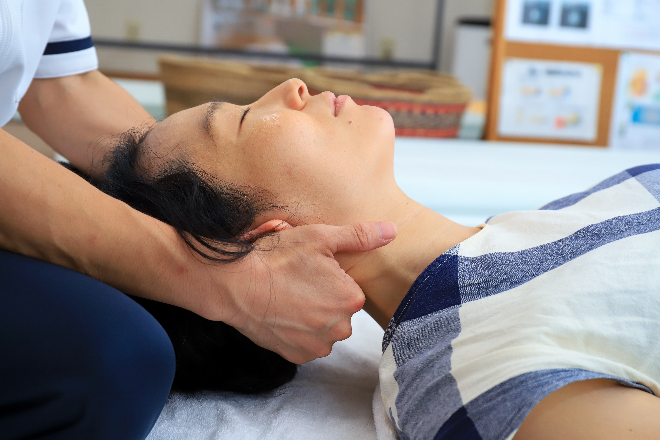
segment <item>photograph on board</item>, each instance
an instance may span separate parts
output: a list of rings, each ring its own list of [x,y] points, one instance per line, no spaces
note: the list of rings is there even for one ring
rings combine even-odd
[[[586,28],[588,27],[590,12],[590,3],[579,2],[581,3],[565,3],[562,5],[560,25],[563,27],[578,28]]]
[[[523,5],[522,23],[534,25],[548,25],[550,20],[550,1],[526,1]]]

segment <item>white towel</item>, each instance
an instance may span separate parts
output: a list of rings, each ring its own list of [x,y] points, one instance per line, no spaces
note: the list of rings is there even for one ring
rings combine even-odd
[[[255,439],[281,440],[338,439],[377,440],[372,407],[372,399],[378,380],[378,369],[383,331],[365,312],[360,312],[352,318],[353,336],[336,344],[328,357],[311,362],[300,367],[297,377],[288,385],[280,389],[271,396],[243,396],[231,393],[205,393],[196,397],[186,397],[176,393],[167,404],[147,440],[230,440]]]

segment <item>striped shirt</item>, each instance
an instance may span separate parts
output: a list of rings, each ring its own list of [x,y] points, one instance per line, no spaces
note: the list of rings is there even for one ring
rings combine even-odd
[[[417,278],[385,331],[379,381],[384,405],[400,439],[474,439],[503,440],[512,438],[528,413],[546,395],[570,383],[587,379],[606,378],[659,395],[660,375],[660,164],[631,168],[600,183],[589,190],[562,198],[534,211],[511,212],[492,217],[478,233],[443,253]]]

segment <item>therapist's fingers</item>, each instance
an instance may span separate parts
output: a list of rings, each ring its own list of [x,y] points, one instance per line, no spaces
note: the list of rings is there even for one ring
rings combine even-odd
[[[386,245],[392,241],[397,235],[397,230],[395,225],[390,222],[361,222],[350,225],[336,226],[317,225],[328,229],[324,231],[326,239],[326,243],[333,254],[340,252],[366,252]]]

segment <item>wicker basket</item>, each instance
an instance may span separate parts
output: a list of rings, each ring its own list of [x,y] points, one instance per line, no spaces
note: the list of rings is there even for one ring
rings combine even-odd
[[[313,94],[328,90],[338,95],[350,95],[358,105],[372,105],[382,107],[392,115],[397,136],[456,137],[458,132],[462,115],[471,96],[471,91],[450,75],[428,71],[411,71],[364,74],[351,70],[320,68],[306,70],[278,65],[255,64],[173,56],[164,56],[159,59],[161,79],[165,87],[168,115],[214,100],[223,100],[239,105],[251,104],[274,87],[293,77],[303,78]]]
[[[240,62],[211,60],[207,59],[172,56],[161,56],[159,62],[161,79],[165,87],[167,113],[170,114],[214,100],[223,100],[239,105],[244,105],[252,103],[274,87],[291,78],[301,76],[301,70],[284,66],[272,65],[252,65]]]
[[[360,74],[353,71],[322,68],[317,68],[304,72],[303,76],[312,94],[328,90],[338,95],[343,94],[350,95],[357,104],[378,106],[388,111],[393,119],[397,135],[402,136],[435,137],[451,138],[457,136],[462,115],[471,98],[471,91],[450,75],[428,71],[391,72],[375,74]]]

